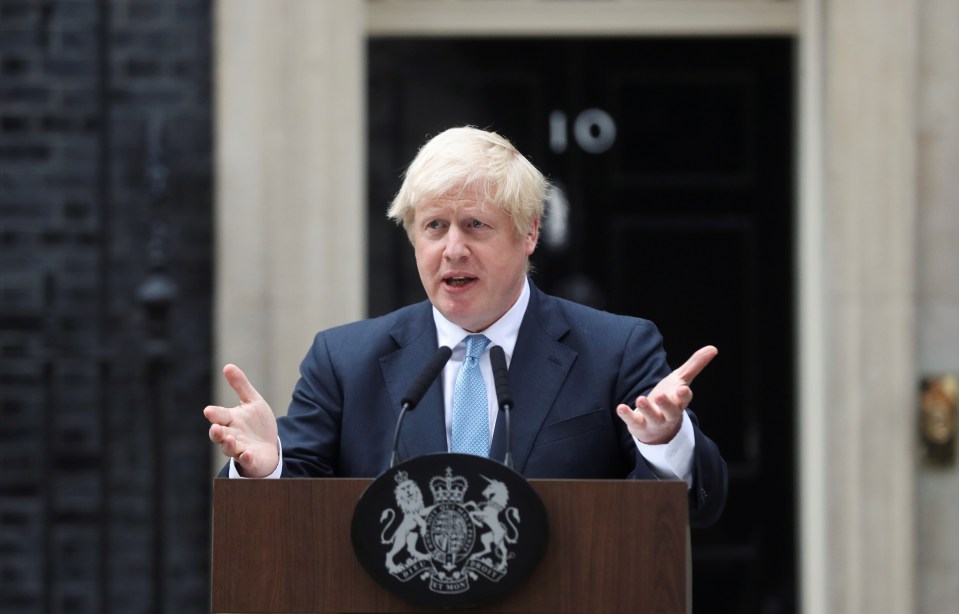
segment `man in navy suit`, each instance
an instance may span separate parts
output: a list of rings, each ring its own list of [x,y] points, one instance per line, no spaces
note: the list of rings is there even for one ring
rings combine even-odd
[[[440,345],[453,348],[452,358],[403,426],[400,443],[401,458],[452,450],[454,382],[466,355],[464,338],[478,332],[505,350],[516,410],[512,415],[512,448],[516,470],[530,478],[602,478],[683,479],[689,486],[690,522],[697,527],[716,521],[726,501],[727,468],[715,444],[700,431],[696,418],[687,408],[693,394],[689,385],[718,352],[712,346],[703,347],[674,372],[668,367],[658,329],[649,321],[602,312],[542,293],[528,278],[529,257],[536,247],[548,182],[504,137],[469,127],[447,130],[426,143],[412,162],[388,215],[403,225],[414,248],[417,266],[428,300],[380,317],[319,332],[306,355],[287,415],[278,420],[239,368],[228,364],[223,372],[241,402],[233,407],[208,406],[203,412],[211,424],[210,437],[231,460],[223,473],[232,477],[375,477],[388,467],[400,398]],[[499,423],[487,346],[478,360],[486,384],[489,456],[501,459],[506,448],[505,434]]]

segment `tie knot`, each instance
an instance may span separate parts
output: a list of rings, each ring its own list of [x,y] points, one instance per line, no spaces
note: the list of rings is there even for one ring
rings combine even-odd
[[[466,353],[468,358],[477,358],[485,349],[490,342],[490,340],[485,335],[477,334],[467,336],[466,341]]]

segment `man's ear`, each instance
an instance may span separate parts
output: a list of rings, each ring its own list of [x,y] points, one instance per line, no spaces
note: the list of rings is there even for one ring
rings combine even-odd
[[[537,245],[540,226],[540,219],[537,218],[532,222],[530,231],[526,234],[525,239],[527,243],[527,255],[531,255],[534,251]]]

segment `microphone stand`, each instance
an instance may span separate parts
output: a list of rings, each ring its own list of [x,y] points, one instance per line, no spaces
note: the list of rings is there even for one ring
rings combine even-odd
[[[512,406],[512,397],[509,383],[508,372],[505,356],[505,352],[501,346],[492,346],[490,350],[490,359],[498,402],[501,410],[503,410],[506,427],[506,452],[504,458],[504,463],[508,469],[514,470],[511,446],[510,410]]]
[[[451,349],[445,346],[441,346],[432,357],[417,378],[411,385],[407,393],[401,400],[401,411],[397,419],[389,468],[394,468],[398,462],[398,441],[401,425],[406,413],[415,408],[433,382],[442,370],[452,353]]]
[[[398,461],[398,441],[403,419],[408,410],[412,409],[411,404],[409,401],[403,403],[401,410],[396,423],[389,468],[391,469],[397,465]]]
[[[504,403],[501,408],[504,413],[504,417],[505,421],[507,442],[511,442],[510,412],[511,408],[510,403]],[[507,468],[514,470],[513,458],[510,443],[507,443],[507,449],[504,456],[504,463]]]

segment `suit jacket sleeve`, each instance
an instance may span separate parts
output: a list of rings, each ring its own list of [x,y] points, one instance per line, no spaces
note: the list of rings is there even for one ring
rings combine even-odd
[[[689,492],[689,515],[692,526],[706,526],[715,523],[724,508],[728,482],[727,467],[716,445],[700,428],[698,419],[692,411],[687,409],[694,431],[695,445],[693,463],[693,482]],[[661,335],[653,324],[647,321],[641,321],[633,330],[625,346],[620,378],[622,388],[628,390],[619,402],[632,406],[637,396],[649,393],[655,385],[671,371],[667,363]],[[642,455],[637,452],[635,468],[629,477],[640,479],[655,479],[655,474]],[[632,438],[626,430],[626,446],[636,448]]]

